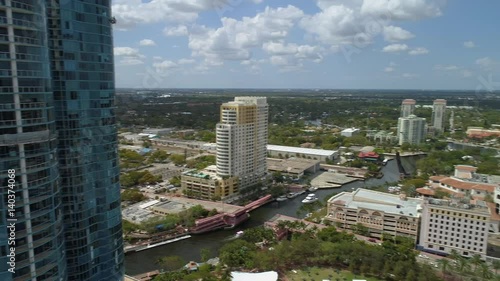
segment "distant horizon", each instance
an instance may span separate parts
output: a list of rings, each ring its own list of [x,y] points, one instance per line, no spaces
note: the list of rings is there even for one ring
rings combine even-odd
[[[154,88],[148,88],[126,87],[115,87],[116,90],[177,90],[246,90],[261,91],[270,90],[293,91],[305,90],[310,91],[319,91],[323,90],[334,91],[427,91],[431,92],[444,91],[476,92],[481,93],[488,93],[492,94],[496,93],[500,93],[500,90],[488,91],[483,90],[467,89],[409,89],[411,88],[403,89],[394,89],[372,88],[243,88],[221,87],[176,87]]]

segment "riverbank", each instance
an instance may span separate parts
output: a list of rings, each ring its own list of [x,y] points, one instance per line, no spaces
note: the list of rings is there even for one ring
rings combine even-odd
[[[155,263],[158,258],[170,255],[176,255],[181,257],[186,261],[201,260],[200,249],[208,249],[213,257],[218,255],[218,249],[224,245],[227,240],[235,235],[238,231],[262,225],[274,216],[278,214],[298,218],[297,212],[303,205],[299,197],[282,202],[272,202],[261,207],[255,210],[251,211],[251,218],[240,225],[231,230],[221,230],[199,235],[192,235],[191,238],[161,246],[145,251],[128,254],[125,258],[125,263],[126,273],[130,275],[136,275],[157,269],[157,265]],[[315,193],[318,198],[322,202],[334,192],[350,191],[357,188],[378,186],[399,181],[400,176],[396,161],[389,161],[386,165],[382,167],[383,176],[381,179],[373,178],[362,181],[357,180],[333,189],[318,189]],[[419,157],[406,157],[405,161],[413,164]],[[305,214],[299,217],[303,218]]]

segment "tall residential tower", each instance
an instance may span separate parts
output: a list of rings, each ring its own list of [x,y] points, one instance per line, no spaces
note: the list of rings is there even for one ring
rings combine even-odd
[[[404,99],[401,106],[401,116],[399,117],[407,117],[413,114],[416,106],[416,101],[413,99]]]
[[[400,117],[398,120],[398,129],[399,145],[406,143],[414,145],[417,145],[424,141],[426,129],[426,119],[418,117],[414,115],[411,115],[407,117]]]
[[[0,175],[2,200],[0,204],[0,227],[6,224],[7,180],[7,169],[16,169],[16,272],[5,274],[8,265],[5,261],[8,241],[5,230],[0,232],[0,280],[122,280],[124,272],[123,265],[123,249],[120,202],[119,169],[117,155],[117,142],[114,109],[114,79],[111,8],[109,0],[42,1],[38,0],[0,0],[0,169],[4,172]]]
[[[432,120],[432,124],[435,134],[439,134],[443,132],[444,132],[445,123],[446,105],[446,100],[442,99],[435,99],[433,103]]]
[[[222,177],[226,176],[234,176],[238,177],[240,190],[257,184],[266,176],[267,170],[267,166],[266,162],[267,150],[266,150],[268,134],[268,106],[266,97],[236,97],[234,101],[222,104],[220,122],[216,126],[217,156],[216,164],[217,166],[217,174]]]
[[[63,227],[63,215],[57,158],[56,125],[50,70],[46,23],[45,1],[22,1],[0,0],[0,186],[0,281],[17,280],[67,280],[67,271]],[[15,176],[8,186],[8,174]],[[8,230],[6,226],[15,223],[15,229]],[[14,269],[9,263],[14,253]],[[11,236],[16,240],[8,240]]]

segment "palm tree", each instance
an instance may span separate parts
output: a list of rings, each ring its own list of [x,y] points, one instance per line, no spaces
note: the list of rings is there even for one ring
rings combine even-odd
[[[476,272],[478,268],[478,267],[481,263],[482,262],[481,255],[477,254],[476,254],[472,256],[471,261],[471,262],[474,266],[474,272]]]
[[[482,263],[480,264],[481,274],[482,278],[489,280],[493,277],[489,267],[486,263]]]
[[[458,270],[462,273],[468,271],[469,271],[470,267],[469,261],[463,257],[460,257],[457,262],[457,266]]]
[[[442,273],[445,274],[450,264],[450,261],[446,258],[442,258],[437,261],[440,265],[442,270]]]
[[[497,275],[497,273],[500,268],[500,260],[495,260],[492,262],[492,266],[495,271],[495,275]]]

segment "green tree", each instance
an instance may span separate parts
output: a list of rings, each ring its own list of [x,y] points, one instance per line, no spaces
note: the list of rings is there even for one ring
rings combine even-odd
[[[169,271],[177,270],[183,267],[186,263],[181,256],[166,256],[166,257],[162,257],[157,260],[156,262],[161,268],[166,270]]]
[[[255,249],[255,245],[244,240],[238,239],[226,244],[220,249],[219,257],[221,262],[225,264],[231,268],[239,267],[251,264],[253,259],[252,258],[253,253],[251,252]]]
[[[201,262],[206,262],[210,257],[211,253],[210,249],[206,248],[202,248],[200,251],[200,254]]]
[[[123,201],[127,201],[131,203],[136,203],[145,200],[147,197],[141,192],[137,189],[125,189],[121,194],[121,200]]]
[[[473,255],[470,261],[474,266],[474,272],[476,272],[479,266],[482,262],[482,260],[481,255],[477,254],[476,254],[474,255]]]
[[[173,154],[168,158],[176,165],[181,165],[186,164],[186,160],[183,154]]]

